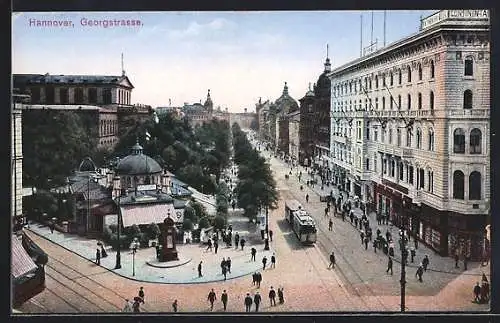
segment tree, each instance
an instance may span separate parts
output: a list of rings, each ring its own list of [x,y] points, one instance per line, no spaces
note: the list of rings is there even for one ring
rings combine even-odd
[[[210,222],[209,218],[205,216],[206,217],[201,218],[199,222],[199,228],[202,229],[210,227]]]
[[[184,219],[188,219],[193,223],[198,223],[199,219],[194,208],[190,205],[187,205],[184,210]]]
[[[206,209],[204,205],[199,202],[193,200],[190,204],[191,204],[191,206],[194,210],[197,218],[200,219],[205,217],[208,215]]]
[[[226,226],[226,220],[224,216],[221,216],[219,215],[215,217],[214,221],[214,225],[215,229],[223,230]]]
[[[182,227],[184,231],[192,231],[194,227],[193,223],[190,219],[186,218],[184,218],[183,225]]]

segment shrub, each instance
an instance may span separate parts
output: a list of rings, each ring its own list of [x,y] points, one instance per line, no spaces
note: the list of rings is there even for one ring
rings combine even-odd
[[[158,237],[161,233],[159,226],[155,223],[151,223],[150,227],[151,233],[151,238],[154,239],[158,238]]]

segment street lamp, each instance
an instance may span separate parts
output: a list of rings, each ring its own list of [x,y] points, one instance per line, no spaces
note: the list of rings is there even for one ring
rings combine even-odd
[[[268,206],[266,206],[266,228],[265,226],[266,234],[264,250],[269,250],[269,217]]]
[[[400,234],[401,240],[400,246],[401,250],[401,275],[400,279],[401,289],[401,312],[405,312],[405,295],[406,275],[406,259],[405,255],[406,251],[405,246],[406,248],[406,239],[405,235],[406,231],[406,213],[405,215],[406,207],[406,202],[403,198],[402,207],[402,229]]]
[[[133,276],[135,276],[135,255],[139,246],[139,243],[137,237],[133,240],[132,244],[133,260]]]
[[[122,224],[121,221],[121,206],[120,208],[121,196],[122,192],[121,191],[121,187],[120,178],[118,177],[114,177],[113,182],[113,187],[112,196],[115,200],[117,205],[118,210],[117,217],[117,242],[118,240],[116,259],[115,269],[121,269],[121,246],[120,233]]]

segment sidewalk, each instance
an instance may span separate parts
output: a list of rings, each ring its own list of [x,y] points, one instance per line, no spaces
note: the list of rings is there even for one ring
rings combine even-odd
[[[212,251],[206,251],[207,247],[199,244],[177,245],[177,250],[181,259],[189,260],[188,264],[170,268],[159,268],[151,266],[145,262],[156,260],[156,251],[154,247],[138,249],[135,255],[135,276],[133,276],[133,268],[134,262],[132,250],[121,250],[121,269],[114,269],[116,260],[116,252],[109,246],[105,247],[108,254],[107,258],[101,258],[101,266],[123,277],[138,281],[172,284],[187,284],[204,283],[224,280],[220,265],[222,258],[230,257],[232,261],[231,273],[227,275],[227,280],[249,275],[262,268],[261,260],[265,255],[270,260],[273,250],[263,251],[264,245],[260,238],[260,234],[255,231],[245,218],[234,216],[228,219],[233,226],[233,237],[236,232],[247,240],[243,252],[240,246],[237,251],[234,246],[227,249],[224,242],[220,241],[217,255]],[[74,234],[63,233],[55,231],[51,234],[48,227],[38,224],[32,224],[24,229],[29,231],[57,244],[94,263],[98,240],[80,237]],[[256,262],[250,262],[250,251],[253,246],[257,249]],[[203,277],[199,278],[197,268],[200,261],[203,261],[202,269]]]

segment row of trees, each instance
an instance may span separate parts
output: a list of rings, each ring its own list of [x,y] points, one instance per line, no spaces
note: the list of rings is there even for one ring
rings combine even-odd
[[[246,135],[235,122],[232,126],[234,154],[234,160],[239,169],[238,174],[238,183],[235,189],[235,194],[237,198],[239,207],[245,209],[245,215],[251,218],[255,218],[259,210],[267,208],[273,209],[277,208],[277,203],[279,196],[276,187],[276,183],[272,175],[269,165],[264,157],[260,156],[258,152],[251,145]]]

